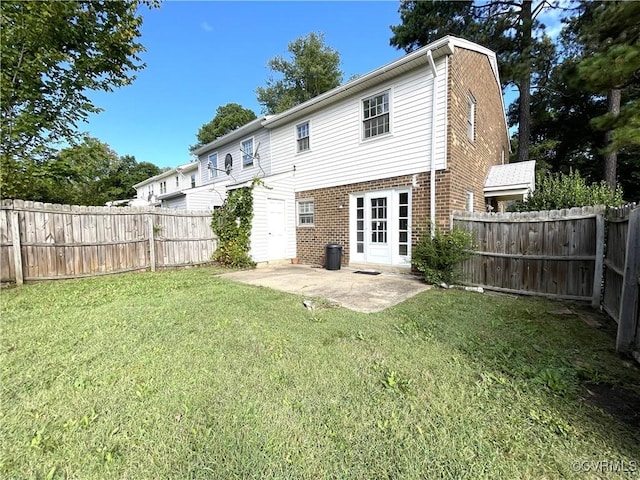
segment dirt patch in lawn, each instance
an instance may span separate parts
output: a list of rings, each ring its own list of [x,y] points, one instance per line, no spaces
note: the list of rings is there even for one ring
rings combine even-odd
[[[600,408],[627,425],[635,429],[640,429],[640,391],[628,389],[621,386],[602,383],[604,384],[592,384],[585,386],[584,399],[587,403]]]

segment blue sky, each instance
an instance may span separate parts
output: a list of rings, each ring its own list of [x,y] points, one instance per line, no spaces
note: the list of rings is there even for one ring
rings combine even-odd
[[[260,114],[255,92],[257,86],[264,86],[270,73],[266,62],[277,55],[288,56],[288,43],[311,32],[324,32],[326,45],[339,51],[345,80],[356,74],[364,74],[402,56],[404,52],[389,46],[390,26],[400,24],[397,1],[323,2],[218,2],[166,1],[156,10],[143,9],[142,44],[147,48],[142,57],[147,66],[139,73],[133,84],[108,93],[98,92],[89,94],[96,105],[105,110],[90,117],[88,123],[78,125],[79,129],[106,143],[120,155],[134,155],[138,161],[149,161],[161,167],[172,167],[190,161],[189,146],[195,143],[199,127],[213,118],[217,107],[233,102]]]
[[[189,146],[194,144],[199,127],[213,118],[217,107],[233,102],[260,114],[260,106],[256,101],[255,88],[265,85],[270,73],[266,62],[278,54],[288,57],[288,43],[311,32],[324,32],[326,45],[340,52],[345,81],[355,74],[361,75],[403,56],[403,51],[389,46],[390,26],[400,24],[399,0],[376,1],[199,1],[164,1],[158,9],[141,8],[144,20],[140,42],[147,48],[141,56],[146,65],[132,85],[109,92],[93,92],[89,96],[103,112],[89,117],[88,123],[78,125],[79,129],[106,143],[120,155],[134,155],[138,162],[148,161],[162,167],[173,167],[191,160]],[[515,94],[507,93],[505,104],[513,100]]]

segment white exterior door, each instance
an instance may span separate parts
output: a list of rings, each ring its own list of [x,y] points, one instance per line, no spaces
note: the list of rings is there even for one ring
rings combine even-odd
[[[357,262],[388,265],[410,266],[411,259],[410,254],[411,246],[410,189],[394,189],[389,190],[369,192],[351,195],[350,204],[350,261]]]
[[[286,258],[285,217],[285,201],[280,199],[276,199],[268,198],[268,260],[277,260]]]

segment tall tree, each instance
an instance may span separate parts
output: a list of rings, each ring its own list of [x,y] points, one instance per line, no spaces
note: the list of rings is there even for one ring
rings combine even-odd
[[[526,161],[529,157],[531,113],[530,108],[530,96],[532,87],[544,78],[537,73],[548,71],[547,65],[554,54],[553,44],[542,36],[545,26],[536,19],[544,8],[551,6],[549,0],[539,0],[535,3],[531,0],[488,0],[484,2],[461,1],[457,2],[436,0],[428,2],[412,0],[402,2],[399,8],[402,24],[391,27],[393,35],[390,41],[391,45],[410,51],[427,44],[447,34],[464,37],[483,45],[497,52],[503,86],[514,85],[519,89],[518,110],[518,142],[517,161]]]
[[[584,2],[582,14],[574,20],[574,26],[578,39],[583,47],[582,57],[577,66],[578,78],[593,94],[607,96],[607,113],[591,120],[596,129],[606,132],[605,167],[605,180],[614,189],[617,183],[617,163],[619,150],[631,147],[640,147],[640,2]]]
[[[90,90],[110,91],[114,88],[130,84],[135,78],[134,74],[144,66],[139,57],[144,48],[138,41],[142,19],[137,10],[141,2],[120,0],[101,2],[87,0],[56,2],[29,2],[14,0],[3,0],[0,5],[0,139],[2,144],[1,163],[3,189],[15,187],[12,176],[41,170],[37,164],[51,159],[55,145],[63,142],[72,143],[79,137],[75,126],[90,114],[100,111],[85,94]]]
[[[263,107],[263,111],[268,114],[276,114],[293,107],[340,85],[343,78],[343,72],[339,69],[340,61],[340,53],[324,44],[324,34],[318,33],[311,33],[288,44],[288,50],[292,58],[288,60],[281,56],[274,57],[268,63],[269,68],[274,72],[279,74],[281,78],[276,80],[273,75],[267,80],[266,87],[258,87],[256,90],[258,101]]]
[[[257,118],[254,112],[235,103],[230,103],[216,108],[216,114],[212,120],[202,125],[197,134],[197,139],[198,143],[190,147],[192,151],[244,125]]]

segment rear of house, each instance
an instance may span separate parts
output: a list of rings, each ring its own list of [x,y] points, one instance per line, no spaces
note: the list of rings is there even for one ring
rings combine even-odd
[[[447,230],[451,211],[455,209],[485,210],[484,181],[490,166],[502,163],[508,155],[508,136],[495,55],[484,47],[453,37],[445,37],[398,60],[278,115],[264,119],[263,125],[271,131],[271,170],[290,171],[295,198],[295,254],[303,264],[324,264],[325,244],[336,242],[343,246],[343,265],[410,269],[412,247],[420,235],[427,234],[431,222]]]

